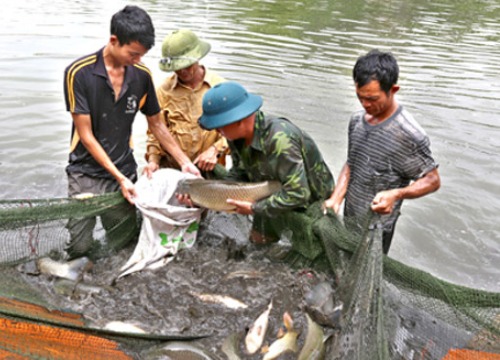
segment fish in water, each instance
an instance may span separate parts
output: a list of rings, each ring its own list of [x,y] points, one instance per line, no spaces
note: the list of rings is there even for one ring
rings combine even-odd
[[[39,270],[42,274],[44,274],[75,281],[80,280],[84,272],[88,271],[92,268],[93,264],[87,257],[76,258],[76,259],[69,261],[57,261],[47,257],[39,258],[36,263]]]
[[[205,302],[224,305],[225,306],[232,309],[244,309],[248,307],[248,305],[244,303],[239,300],[225,295],[211,294],[193,292],[189,292],[189,294],[196,297]]]
[[[250,328],[245,338],[245,344],[248,354],[254,354],[262,345],[265,335],[267,331],[269,315],[273,305],[271,301],[266,309],[255,321]]]
[[[142,329],[136,325],[133,324],[120,321],[112,321],[107,323],[104,327],[105,330],[108,330],[114,332],[120,333],[141,334],[146,334],[146,332]]]
[[[305,309],[314,321],[321,325],[339,329],[340,325],[341,315],[343,307],[342,303],[336,298],[336,293],[328,281],[322,281],[315,286],[304,296]]]
[[[90,284],[79,281],[72,281],[64,278],[60,278],[54,282],[54,289],[57,294],[72,297],[76,296],[97,294],[102,293],[106,291],[111,292],[113,289],[107,286],[102,286]]]
[[[146,360],[168,359],[173,360],[214,360],[215,358],[206,351],[191,343],[183,341],[172,341],[166,345],[152,349],[148,349],[146,353],[141,354],[141,359]]]
[[[233,272],[232,272],[227,275],[222,279],[224,280],[228,280],[236,278],[251,279],[262,278],[265,274],[261,272],[256,270],[238,270]]]
[[[291,317],[288,312],[285,312],[283,316],[283,320],[285,327],[287,331],[285,335],[273,342],[269,347],[262,360],[272,360],[277,358],[281,355],[287,352],[297,352],[298,348],[297,343],[297,339],[298,333],[294,330],[293,325],[293,321]]]
[[[241,359],[238,354],[238,349],[239,337],[237,333],[232,333],[224,340],[221,346],[221,350],[226,356],[228,360],[241,360]]]
[[[281,184],[277,181],[265,181],[252,183],[248,182],[241,182],[222,180],[210,180],[195,178],[197,179],[185,179],[180,181],[176,192],[182,194],[188,194],[195,205],[217,211],[224,211],[229,212],[234,211],[235,207],[227,203],[227,199],[230,199],[255,202],[271,195],[281,189]]]
[[[306,314],[307,322],[307,333],[305,341],[300,353],[299,352],[298,360],[317,360],[324,359],[325,353],[325,345],[324,347],[325,336],[322,327],[317,324],[312,320],[308,314]]]

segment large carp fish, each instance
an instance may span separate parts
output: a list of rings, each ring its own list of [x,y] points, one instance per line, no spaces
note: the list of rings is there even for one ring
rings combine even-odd
[[[229,212],[234,211],[235,207],[227,203],[227,199],[230,199],[255,202],[271,195],[281,189],[281,185],[279,181],[266,181],[250,183],[251,182],[241,182],[225,180],[210,180],[195,178],[197,179],[184,179],[179,182],[177,192],[181,194],[189,194],[191,200],[195,205],[217,211],[224,211]]]

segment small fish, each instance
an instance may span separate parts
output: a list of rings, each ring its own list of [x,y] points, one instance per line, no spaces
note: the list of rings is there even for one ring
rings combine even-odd
[[[239,300],[225,295],[211,294],[193,292],[189,292],[191,295],[196,297],[205,302],[224,305],[225,306],[232,309],[244,309],[248,307],[248,305]]]
[[[111,287],[104,287],[97,285],[88,284],[83,282],[69,280],[67,279],[61,278],[54,282],[54,289],[57,294],[62,295],[69,296],[73,296],[83,294],[97,294],[101,293],[105,291],[112,291]]]
[[[336,297],[335,291],[329,282],[324,281],[319,283],[308,292],[304,297],[305,309],[314,321],[321,325],[336,328],[340,327],[341,314],[343,306],[341,302]]]
[[[223,211],[232,212],[235,208],[233,205],[227,204],[227,199],[243,200],[248,201],[257,201],[263,198],[267,197],[281,189],[281,184],[277,181],[265,181],[253,183],[219,180],[208,180],[196,178],[197,179],[185,179],[180,181],[178,187],[177,192],[181,194],[189,194],[191,200],[195,205],[217,211]]]
[[[207,352],[198,347],[193,344],[182,341],[173,341],[158,349],[156,349],[149,354],[151,356],[146,356],[145,359],[160,359],[183,360],[213,360],[214,358]]]
[[[238,270],[227,274],[224,278],[224,280],[229,280],[234,278],[253,279],[257,278],[261,278],[265,275],[263,273],[255,270]]]
[[[283,316],[283,321],[287,331],[284,336],[278,339],[270,345],[268,350],[264,356],[262,360],[272,360],[289,351],[293,352],[297,352],[298,348],[297,343],[297,338],[298,334],[293,328],[293,321],[290,315],[286,311]]]
[[[221,346],[221,349],[226,356],[228,360],[241,360],[241,359],[238,354],[238,347],[239,337],[237,333],[232,333],[224,340]]]
[[[93,264],[87,257],[83,257],[72,260],[67,262],[63,261],[57,261],[52,259],[48,257],[44,257],[37,260],[37,266],[40,272],[44,274],[75,281],[80,280],[84,272],[88,271],[92,268]]]
[[[144,330],[133,324],[127,323],[120,321],[111,321],[104,326],[104,329],[107,330],[119,333],[143,334],[147,333]]]
[[[307,333],[305,341],[300,353],[299,352],[298,360],[317,360],[324,359],[325,351],[324,341],[325,339],[324,333],[322,328],[312,320],[308,314],[306,314],[307,322]]]
[[[254,354],[262,345],[265,335],[267,331],[269,315],[273,305],[272,299],[267,308],[255,321],[250,328],[245,338],[245,344],[248,354]]]
[[[83,193],[77,194],[72,196],[72,198],[79,200],[86,200],[95,197],[95,194],[88,192],[87,193]]]

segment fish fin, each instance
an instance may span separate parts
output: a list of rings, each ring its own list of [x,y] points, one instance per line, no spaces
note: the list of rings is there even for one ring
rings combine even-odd
[[[285,312],[283,315],[283,322],[285,326],[288,331],[292,331],[293,329],[294,324],[293,320],[291,316],[288,312]]]

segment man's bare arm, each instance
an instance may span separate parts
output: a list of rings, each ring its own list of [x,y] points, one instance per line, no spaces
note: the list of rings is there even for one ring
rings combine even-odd
[[[349,164],[345,163],[339,175],[337,183],[333,192],[329,199],[326,200],[324,204],[324,208],[331,208],[334,212],[338,214],[341,205],[345,197],[350,177],[350,169]]]
[[[113,176],[120,185],[123,196],[131,203],[133,203],[133,198],[136,196],[134,184],[124,175],[119,171],[95,137],[92,131],[92,128],[90,115],[86,114],[78,114],[72,113],[72,116],[75,127],[82,143],[94,159],[108,172]]]
[[[372,202],[371,208],[375,212],[382,214],[387,214],[392,212],[395,202],[399,200],[419,198],[433,192],[437,191],[440,187],[440,176],[437,167],[409,185],[403,188],[382,191],[376,194]]]
[[[188,172],[197,176],[201,176],[199,170],[182,150],[176,141],[170,133],[165,125],[161,120],[160,113],[151,116],[147,116],[148,123],[149,129],[160,143],[164,150],[170,154],[179,164],[183,172]]]

